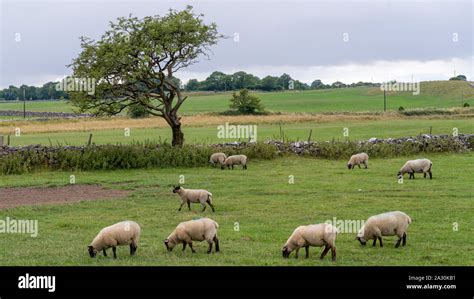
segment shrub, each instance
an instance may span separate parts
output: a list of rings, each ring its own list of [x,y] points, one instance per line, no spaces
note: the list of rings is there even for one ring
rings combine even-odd
[[[145,107],[141,105],[137,104],[136,104],[128,107],[127,114],[130,118],[143,118],[149,116],[149,113]]]
[[[405,110],[403,106],[400,106],[398,109],[399,113],[400,112]]]
[[[231,101],[230,108],[236,111],[241,114],[255,114],[259,112],[263,112],[265,107],[260,103],[260,99],[255,96],[249,94],[249,91],[246,89],[242,89],[238,94],[234,92]]]
[[[466,102],[466,103],[463,104],[463,107],[470,107],[470,104]]]

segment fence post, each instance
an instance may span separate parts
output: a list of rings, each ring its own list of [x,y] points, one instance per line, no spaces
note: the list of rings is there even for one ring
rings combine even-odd
[[[2,135],[0,135],[0,146],[3,146],[4,136]]]
[[[94,134],[90,133],[88,141],[88,146],[90,146],[92,141],[92,135]]]

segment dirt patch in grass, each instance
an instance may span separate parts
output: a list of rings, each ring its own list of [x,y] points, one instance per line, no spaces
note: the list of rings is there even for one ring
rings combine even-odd
[[[88,200],[117,199],[126,197],[130,191],[124,190],[106,189],[99,185],[65,185],[67,186],[53,187],[26,187],[0,188],[0,209],[13,208],[13,207],[29,205],[52,204],[56,204],[76,202]]]

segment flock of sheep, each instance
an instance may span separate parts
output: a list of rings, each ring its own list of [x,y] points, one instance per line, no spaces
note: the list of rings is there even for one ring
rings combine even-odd
[[[331,250],[332,261],[336,261],[336,247],[335,243],[338,232],[336,227],[327,223],[322,223],[297,227],[286,242],[282,249],[282,256],[287,259],[294,250],[296,259],[299,251],[304,246],[306,259],[309,257],[309,246],[325,247],[320,257],[322,259]],[[373,240],[373,247],[379,240],[379,246],[383,247],[382,236],[399,236],[395,247],[406,246],[407,229],[412,220],[408,215],[400,211],[392,211],[369,217],[357,234],[356,238],[362,245],[366,245],[367,241]],[[215,247],[215,252],[219,252],[219,240],[217,234],[219,226],[217,222],[209,218],[202,218],[179,223],[175,230],[163,241],[167,251],[172,251],[176,245],[183,244],[182,251],[188,245],[194,254],[193,241],[206,241],[209,245],[207,253],[211,253],[213,244]],[[88,250],[91,257],[95,257],[100,250],[107,257],[106,249],[111,248],[116,259],[116,246],[130,245],[130,255],[134,255],[137,249],[141,231],[140,225],[133,221],[123,221],[102,229],[89,246]],[[196,189],[186,189],[176,185],[172,191],[180,196],[181,203],[178,212],[186,202],[191,211],[190,203],[200,203],[204,212],[208,204],[214,213],[215,211],[212,201],[212,193],[206,190]],[[425,178],[428,173],[432,180],[432,163],[429,159],[408,160],[397,174],[399,178],[408,173],[411,180],[415,173],[423,173]],[[236,165],[242,165],[243,169],[247,169],[247,157],[243,155],[227,156],[223,153],[215,153],[209,158],[214,167],[220,163],[222,170],[226,167],[230,168]],[[352,156],[347,164],[347,168],[351,169],[362,164],[368,169],[368,154],[360,153]]]

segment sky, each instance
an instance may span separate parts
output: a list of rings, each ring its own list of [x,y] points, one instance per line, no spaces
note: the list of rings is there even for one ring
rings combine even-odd
[[[67,66],[81,51],[79,37],[85,36],[97,39],[108,29],[109,22],[131,13],[135,16],[164,15],[170,8],[182,9],[187,5],[193,5],[195,13],[202,13],[206,22],[215,22],[219,32],[228,37],[213,47],[209,60],[203,58],[196,64],[175,74],[184,82],[193,78],[202,80],[215,70],[230,73],[242,70],[261,77],[288,73],[295,79],[308,83],[318,78],[325,83],[340,81],[347,83],[362,81],[366,82],[447,80],[454,75],[463,74],[473,81],[474,57],[473,17],[474,9],[473,0],[417,1],[386,0],[360,1],[247,0],[235,1],[223,0],[189,1],[133,1],[101,0],[97,1],[51,0],[44,1],[0,0],[0,88],[23,84],[40,86],[46,82],[59,80],[72,72]]]

